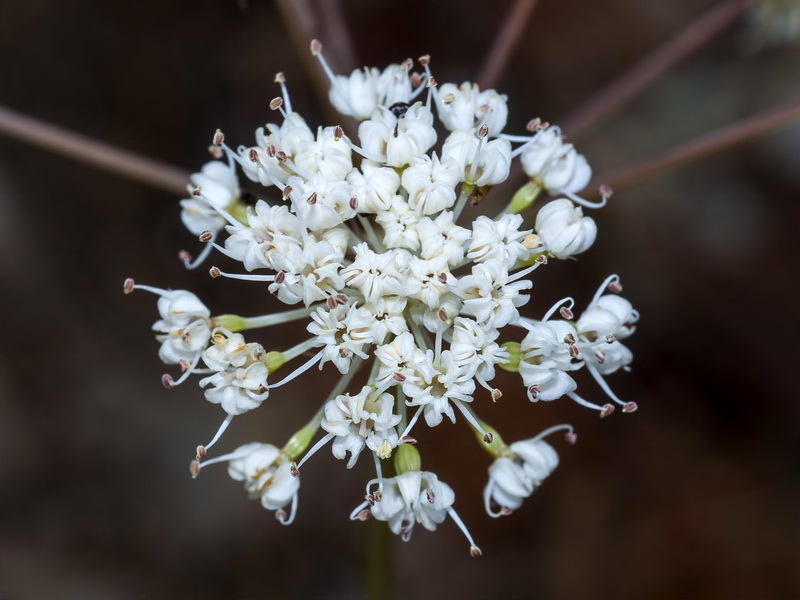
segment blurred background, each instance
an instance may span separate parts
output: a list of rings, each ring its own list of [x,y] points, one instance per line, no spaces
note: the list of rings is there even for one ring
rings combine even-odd
[[[800,127],[793,126],[682,168],[618,190],[605,209],[591,213],[600,228],[596,246],[576,262],[557,262],[537,272],[527,315],[540,316],[553,301],[570,293],[582,307],[608,273],[617,272],[642,319],[629,344],[635,355],[632,372],[608,378],[621,398],[639,402],[639,412],[603,419],[569,401],[529,404],[516,376],[501,374],[502,401],[479,409],[508,442],[529,437],[554,423],[572,422],[580,439],[570,448],[554,437],[562,465],[516,514],[494,521],[483,513],[481,494],[489,461],[463,423],[417,430],[424,465],[456,489],[456,508],[485,554],[471,560],[461,534],[449,520],[433,535],[419,527],[408,544],[392,539],[390,598],[779,598],[800,596],[800,452],[798,392],[792,376],[798,365],[798,264],[800,213]],[[325,451],[304,466],[298,520],[283,527],[219,467],[192,481],[187,470],[196,445],[207,440],[224,415],[191,383],[167,392],[150,327],[157,317],[154,296],[122,293],[122,280],[193,290],[216,313],[261,314],[279,309],[279,303],[257,284],[209,279],[204,268],[188,273],[176,257],[180,249],[199,251],[198,242],[181,227],[176,196],[0,136],[0,299],[6,343],[0,352],[0,592],[2,598],[362,598],[373,524],[347,521],[373,469],[365,459],[350,472]],[[278,94],[273,73],[286,73],[294,107],[314,126],[328,122],[301,53],[289,33],[304,28],[351,37],[353,54],[329,44],[328,58],[342,71],[363,64],[381,67],[429,52],[438,82],[473,80],[500,30],[512,1],[357,0],[317,1],[313,13],[266,0],[191,0],[116,2],[93,0],[4,0],[0,5],[0,104],[190,171],[205,163],[212,132],[220,126],[231,144],[252,144],[254,128],[274,119],[267,102]],[[734,122],[799,99],[800,47],[767,43],[762,25],[747,11],[719,35],[601,122],[573,139],[600,175]],[[540,0],[495,87],[509,96],[509,131],[520,131],[534,115],[558,124],[600,89],[718,3],[696,0]],[[280,445],[311,416],[333,379],[328,368],[313,384],[305,376],[232,425],[216,450],[225,452],[254,439]],[[303,332],[277,329],[257,341],[285,348]],[[585,397],[603,403],[603,394],[588,377],[578,381]],[[491,214],[512,189],[493,191],[485,203]],[[234,267],[217,256],[209,264]]]

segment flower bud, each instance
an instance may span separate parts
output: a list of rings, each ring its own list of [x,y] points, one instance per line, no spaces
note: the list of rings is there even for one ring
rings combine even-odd
[[[569,200],[562,198],[553,201],[544,206],[539,212],[536,219],[535,230],[545,245],[548,252],[554,257],[563,259],[586,251],[595,241],[597,230],[594,220],[583,216],[582,209],[574,204]]]

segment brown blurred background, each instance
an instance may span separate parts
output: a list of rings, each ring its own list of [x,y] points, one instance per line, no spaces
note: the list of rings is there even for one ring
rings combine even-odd
[[[433,535],[419,528],[408,545],[394,538],[391,586],[398,598],[785,598],[800,596],[798,395],[796,391],[800,201],[800,130],[797,126],[617,193],[606,208],[593,214],[601,230],[595,247],[576,262],[553,264],[537,273],[527,315],[538,316],[556,299],[570,293],[584,304],[607,273],[617,272],[643,319],[630,345],[636,354],[632,373],[608,380],[621,397],[639,401],[640,412],[604,420],[568,401],[530,405],[517,379],[504,373],[502,402],[480,409],[509,441],[531,436],[551,424],[570,421],[580,433],[574,448],[558,443],[562,465],[522,509],[507,519],[491,520],[483,512],[481,498],[488,460],[462,422],[418,431],[424,464],[456,489],[456,507],[485,553],[471,561],[461,535],[449,520]],[[143,293],[123,297],[121,283],[128,275],[145,284],[195,290],[215,313],[259,314],[279,308],[259,285],[217,280],[182,268],[176,251],[199,246],[180,225],[178,198],[5,138],[0,138],[0,298],[6,340],[0,362],[0,598],[361,598],[371,525],[347,521],[373,471],[365,459],[351,472],[325,451],[304,467],[298,519],[283,528],[218,467],[192,482],[186,469],[196,443],[206,441],[223,416],[192,383],[166,392],[150,326],[157,316],[154,298]],[[273,118],[266,105],[277,93],[272,74],[286,72],[294,106],[315,126],[324,116],[277,6],[267,0],[193,0],[113,2],[94,0],[4,0],[0,5],[0,104],[184,168],[199,168],[214,129],[221,126],[232,143],[252,144],[254,128]],[[589,96],[714,3],[696,0],[541,0],[497,88],[510,96],[509,131],[520,131],[533,115],[558,123]],[[746,18],[575,142],[599,174],[799,96],[799,47],[769,47],[753,52]],[[439,82],[473,79],[511,3],[502,1],[340,0],[359,63],[380,66],[430,52]],[[235,420],[217,451],[255,440],[280,444],[313,413],[324,393],[305,376],[250,415]],[[303,332],[275,330],[259,340],[284,347]],[[592,400],[605,401],[592,381],[583,377],[579,390]]]

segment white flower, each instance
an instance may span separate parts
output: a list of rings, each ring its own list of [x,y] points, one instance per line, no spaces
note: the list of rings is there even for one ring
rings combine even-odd
[[[238,181],[234,170],[227,164],[220,161],[211,161],[202,167],[201,172],[193,174],[190,178],[191,184],[187,188],[193,197],[181,201],[181,218],[184,225],[192,234],[199,235],[207,230],[216,233],[222,229],[226,222],[216,209],[229,210],[230,205],[238,199],[239,195]],[[198,188],[201,197],[194,196],[194,190]]]
[[[419,523],[429,531],[435,531],[436,527],[444,521],[455,499],[455,494],[450,486],[440,481],[434,473],[425,471],[409,471],[393,478],[375,480],[381,488],[381,498],[371,506],[370,511],[373,517],[381,521],[387,521],[392,532],[401,536],[404,541],[408,540],[413,532],[414,524]]]
[[[518,307],[526,304],[530,298],[526,295],[520,295],[520,290],[529,289],[532,285],[529,280],[511,281],[505,265],[494,258],[473,266],[471,275],[464,276],[458,281],[457,292],[464,301],[464,310],[475,317],[478,322],[492,328],[501,328],[507,325],[516,323],[519,317]]]
[[[451,422],[456,422],[451,401],[471,402],[475,386],[467,366],[458,363],[452,353],[448,350],[442,352],[435,362],[433,352],[429,349],[423,361],[416,362],[414,366],[417,376],[416,380],[407,379],[402,385],[404,393],[408,396],[407,405],[423,407],[426,423],[431,427],[438,426],[446,415]]]
[[[624,339],[630,336],[635,330],[634,324],[639,320],[639,313],[634,309],[629,301],[617,295],[603,295],[597,301],[583,312],[576,325],[578,330],[582,336],[592,341],[610,336],[619,339]]]
[[[162,343],[159,353],[160,359],[167,364],[177,364],[183,361],[195,362],[199,354],[207,345],[211,337],[210,318],[210,311],[195,294],[184,290],[176,290],[166,291],[160,290],[161,294],[157,304],[161,319],[155,323],[152,328],[158,334],[157,339]]]
[[[492,380],[495,375],[494,365],[508,362],[509,355],[507,351],[501,349],[495,341],[499,335],[498,329],[483,327],[473,320],[458,316],[454,321],[453,325],[451,345],[450,349],[458,363],[466,365],[471,374],[480,378],[484,383]]]
[[[516,442],[510,445],[506,454],[497,458],[489,468],[489,480],[484,490],[484,502],[487,513],[493,517],[499,517],[519,508],[525,498],[529,497],[541,483],[558,465],[559,460],[555,449],[546,442],[537,438]],[[490,505],[490,499],[502,508],[500,512],[492,512]]]
[[[291,464],[276,446],[255,442],[238,447],[231,455],[228,471],[231,478],[237,481],[243,481],[247,492],[252,498],[260,498],[263,508],[278,511],[279,521],[288,525],[294,518],[300,482],[299,477],[291,475]],[[287,519],[284,515],[283,509],[291,504],[291,514]]]
[[[325,415],[321,423],[321,427],[335,436],[333,443],[333,456],[342,460],[349,451],[351,456],[346,467],[352,468],[361,452],[365,446],[377,453],[382,444],[387,445],[390,451],[398,445],[398,435],[395,427],[400,421],[400,415],[393,414],[394,404],[394,397],[386,392],[376,396],[376,389],[365,385],[360,392],[353,396],[349,394],[340,395],[325,404]]]
[[[321,173],[316,173],[307,180],[295,176],[288,178],[288,185],[292,187],[290,195],[293,210],[298,216],[305,227],[312,231],[320,231],[336,227],[356,214],[352,201],[352,189],[349,183],[343,180],[328,179]]]
[[[442,84],[436,95],[436,104],[440,120],[449,131],[473,131],[482,124],[488,125],[490,135],[497,136],[501,133],[506,123],[508,113],[506,96],[499,94],[494,90],[487,90],[480,92],[477,84],[465,82],[458,86],[451,83]]]
[[[369,214],[380,213],[389,209],[400,187],[400,177],[394,169],[386,167],[382,167],[377,163],[367,160],[363,160],[360,169],[354,169],[347,177],[347,181],[352,185],[352,193],[358,204],[357,209],[359,213]]]
[[[537,133],[524,147],[520,157],[523,169],[527,175],[538,182],[549,194],[573,194],[582,190],[590,181],[592,172],[584,156],[578,153],[571,144],[565,144],[562,139],[560,131],[555,126]]]
[[[220,329],[214,336],[212,345],[203,354],[204,361],[210,369],[218,371],[200,381],[200,387],[214,386],[204,391],[206,399],[213,403],[218,404],[230,415],[239,415],[256,408],[269,396],[268,380],[269,370],[263,361],[266,353],[261,345],[256,343],[245,343],[243,336]]]
[[[408,205],[419,214],[426,215],[432,215],[452,206],[456,199],[455,187],[460,180],[460,174],[454,163],[442,163],[434,153],[431,158],[425,155],[413,159],[402,175],[402,186],[408,193]]]
[[[499,260],[509,270],[520,260],[525,260],[531,255],[531,250],[521,241],[532,232],[530,230],[520,231],[523,220],[520,214],[506,214],[495,220],[489,218],[485,216],[479,216],[473,223],[472,239],[466,257],[476,262],[481,262],[491,259]]]
[[[302,254],[302,228],[296,215],[290,212],[286,205],[272,206],[260,199],[253,208],[249,209],[247,214],[248,226],[229,226],[228,230],[231,234],[225,241],[225,248],[229,256],[242,262],[247,271],[265,267],[278,271],[292,270],[291,265],[298,260]]]
[[[575,205],[569,200],[564,198],[554,200],[541,208],[536,218],[535,229],[548,252],[557,258],[566,258],[586,251],[595,241],[597,230],[594,220],[589,217],[584,217],[581,207]]]
[[[528,396],[531,401],[549,401],[557,399],[575,390],[578,386],[566,372],[580,368],[582,363],[572,363],[575,350],[571,348],[576,342],[577,333],[574,327],[566,321],[556,320],[537,322],[527,320],[523,323],[530,331],[520,345],[521,359],[519,365],[519,372],[528,391]]]
[[[433,123],[433,116],[430,110],[419,102],[408,108],[402,117],[398,118],[394,113],[385,108],[377,108],[369,119],[360,124],[358,134],[367,157],[392,167],[403,167],[410,164],[412,160],[425,154],[435,143],[437,138]]]
[[[511,162],[511,145],[508,140],[500,138],[488,142],[484,139],[480,139],[471,131],[456,130],[448,136],[444,143],[442,150],[442,161],[453,161],[457,166],[462,181],[475,186],[487,186],[503,182],[508,178]]]
[[[333,362],[342,374],[349,370],[351,360],[355,355],[366,360],[367,356],[363,348],[373,343],[373,329],[374,316],[367,311],[354,305],[350,306],[340,305],[330,310],[319,308],[311,314],[312,321],[307,326],[308,331],[316,337],[315,344],[324,346],[320,368],[327,361]]]
[[[449,211],[443,211],[434,220],[426,216],[417,222],[416,227],[420,243],[420,256],[427,260],[443,258],[449,268],[453,268],[463,260],[465,243],[470,239],[470,230],[455,225],[453,213]]]
[[[402,272],[408,260],[403,250],[392,250],[379,254],[370,249],[365,242],[354,247],[355,259],[350,265],[342,270],[340,274],[346,284],[359,290],[367,303],[375,303],[383,297],[401,295],[405,293],[406,275]]]
[[[390,209],[376,215],[376,222],[381,225],[384,231],[383,243],[389,248],[404,248],[412,250],[417,250],[420,244],[417,226],[421,217],[414,211],[402,197],[398,195],[393,199]]]

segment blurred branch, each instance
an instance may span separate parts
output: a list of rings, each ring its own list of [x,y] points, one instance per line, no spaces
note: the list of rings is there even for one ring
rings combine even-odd
[[[647,178],[662,174],[717,153],[724,151],[800,119],[800,99],[788,105],[770,110],[745,120],[733,124],[685,143],[652,158],[603,174],[595,181],[604,183],[613,189],[628,187]],[[598,186],[591,184],[592,189]]]
[[[0,106],[0,132],[8,136],[86,164],[111,172],[170,193],[178,195],[185,194],[190,175],[188,171],[158,161],[139,154],[124,150],[73,132],[61,127],[32,118]]]
[[[642,90],[729,28],[755,0],[725,0],[716,4],[709,10],[681,30],[672,38],[646,56],[615,80],[600,90],[571,114],[561,121],[561,128],[573,139],[600,122]]]
[[[477,80],[478,85],[482,90],[494,87],[505,69],[511,54],[519,40],[531,14],[537,4],[538,0],[514,0],[514,4],[508,12],[501,29],[496,36],[492,47],[480,70]]]

